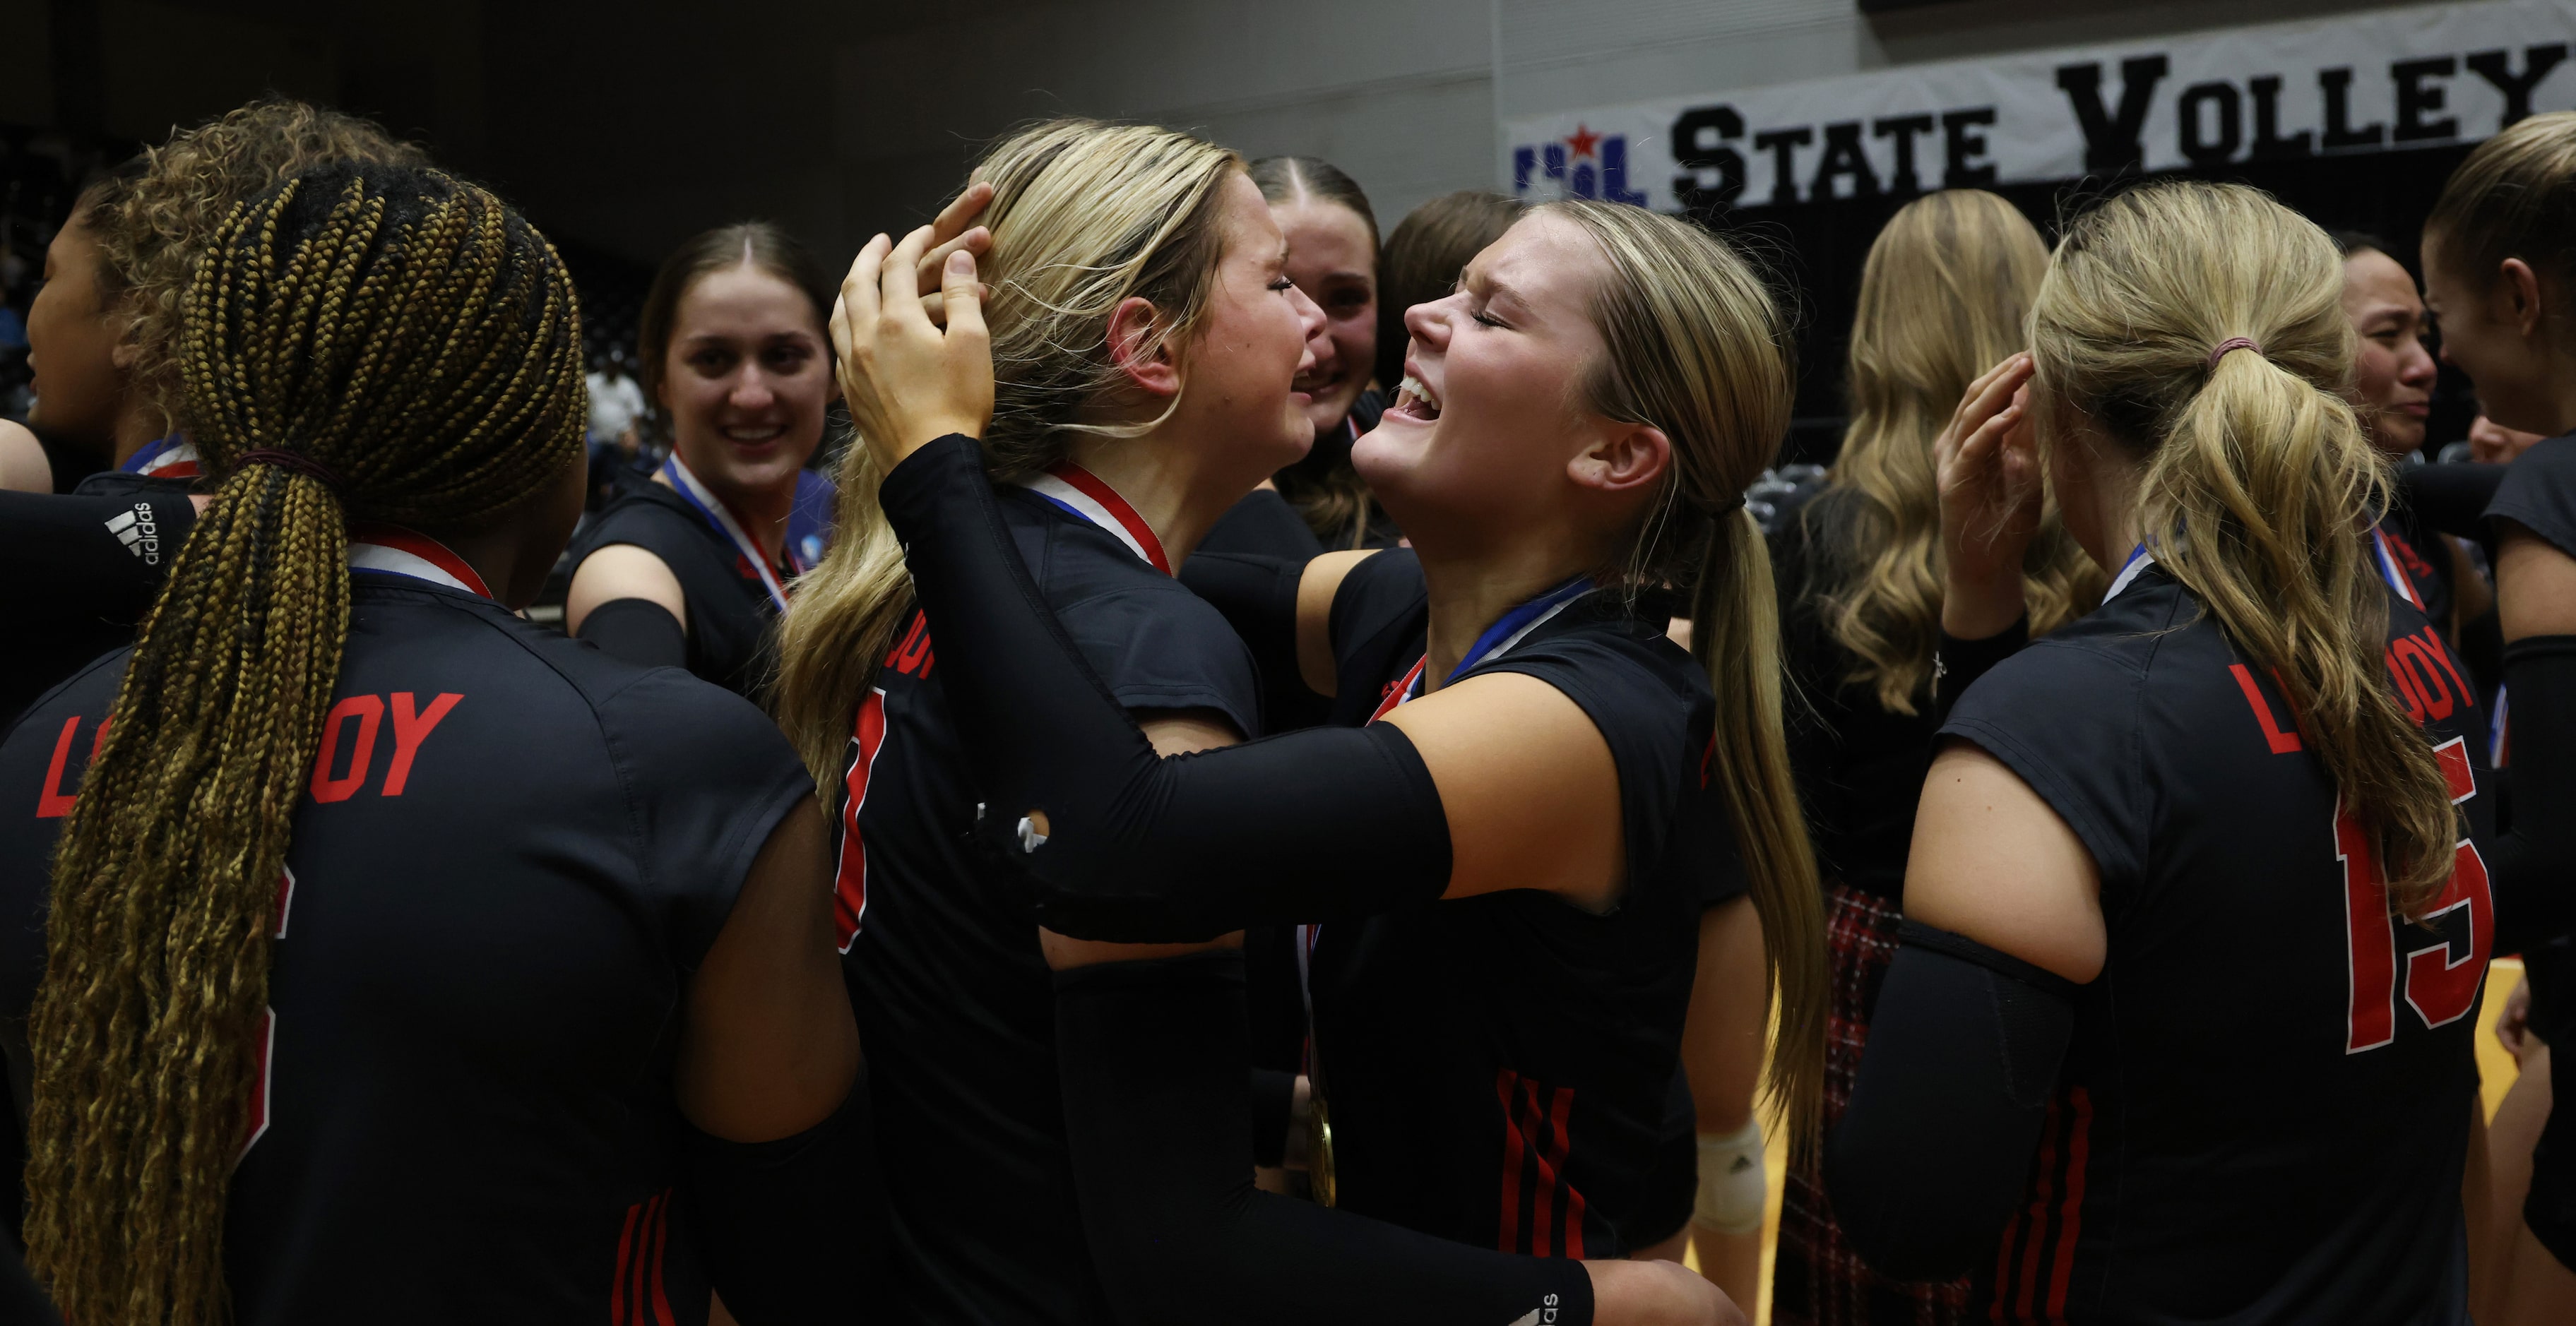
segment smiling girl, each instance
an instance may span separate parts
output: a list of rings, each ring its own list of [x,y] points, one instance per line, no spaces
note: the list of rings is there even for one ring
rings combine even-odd
[[[673,452],[651,479],[630,481],[577,542],[566,626],[630,662],[680,666],[743,695],[755,694],[766,684],[774,622],[787,606],[790,584],[811,562],[788,538],[800,472],[821,441],[826,409],[835,395],[823,327],[825,304],[805,250],[778,227],[753,221],[705,232],[666,260],[648,295],[640,323],[642,386],[670,422]]]

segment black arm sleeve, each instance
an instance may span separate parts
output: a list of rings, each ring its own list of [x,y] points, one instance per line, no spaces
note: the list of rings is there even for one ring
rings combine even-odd
[[[613,656],[644,667],[686,667],[687,639],[683,625],[666,607],[644,598],[619,598],[600,605],[584,618],[577,637],[594,643]]]
[[[1247,553],[1212,553],[1202,550],[1184,562],[1178,575],[1185,586],[1218,609],[1252,653],[1262,680],[1265,721],[1272,732],[1317,725],[1329,715],[1329,703],[1305,686],[1298,658],[1298,596],[1306,561]]]
[[[1533,1321],[1588,1326],[1594,1310],[1589,1277],[1578,1261],[1516,1256],[1441,1239],[1253,1188],[1242,1064],[1246,1046],[1241,953],[1228,950],[1074,969],[1056,974],[1058,1050],[1068,1141],[1088,1239],[1101,1282],[1121,1320],[1139,1326],[1204,1322],[1219,1303],[1226,1319],[1248,1326],[1443,1322],[1487,1326]]]
[[[735,1144],[689,1128],[686,1182],[709,1279],[735,1317],[747,1326],[790,1326],[850,1319],[853,1289],[882,1284],[887,1241],[882,1190],[874,1148],[866,1082],[862,1077],[833,1116],[803,1133],[766,1143]]]
[[[1836,1216],[1853,1247],[1880,1274],[1903,1280],[1950,1280],[1990,1257],[2022,1189],[2073,1028],[2073,983],[1961,936],[1906,921],[1900,931],[1901,947],[1887,972],[1850,1104],[1827,1140],[1822,1169]]]
[[[137,621],[148,611],[197,513],[183,492],[146,503],[152,518],[144,524],[134,500],[108,496],[36,494],[0,491],[0,563],[13,571],[0,584],[0,614],[20,621],[31,615],[81,614],[128,622]]]
[[[1983,675],[2028,644],[2029,619],[2026,614],[2002,632],[1984,639],[1962,640],[1942,631],[1937,638],[1935,679],[1933,684],[1935,712],[1934,732],[1947,723],[1956,701]]]
[[[2504,649],[2504,669],[2509,705],[2511,756],[2507,769],[2515,811],[2510,831],[2496,836],[2484,853],[2495,901],[2497,933],[2491,950],[2497,954],[2526,952],[2567,931],[2576,920],[2576,817],[2567,812],[2576,805],[2576,635],[2525,637]]]
[[[2489,537],[2483,516],[2507,472],[2508,466],[2477,463],[2452,463],[2405,466],[2397,470],[2401,501],[2428,526],[2441,533],[2483,542]]]
[[[922,608],[938,632],[942,680],[967,761],[988,801],[978,828],[1043,889],[1041,923],[1075,937],[1126,942],[1204,939],[1252,924],[1349,919],[1436,898],[1447,888],[1452,864],[1448,825],[1436,787],[1418,752],[1396,727],[1321,728],[1171,759],[1159,758],[1139,727],[1094,674],[1040,595],[1004,523],[974,440],[954,435],[932,443],[894,469],[882,488],[884,508],[903,542]],[[1030,812],[1044,811],[1043,834]]]

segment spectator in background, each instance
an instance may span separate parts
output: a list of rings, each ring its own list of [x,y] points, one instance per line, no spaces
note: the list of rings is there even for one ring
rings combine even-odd
[[[589,402],[588,437],[593,444],[611,443],[630,458],[640,453],[640,423],[648,408],[641,387],[628,375],[622,351],[603,355],[597,367],[586,376]]]

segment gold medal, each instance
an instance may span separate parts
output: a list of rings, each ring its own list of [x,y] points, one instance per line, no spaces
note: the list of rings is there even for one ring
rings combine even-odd
[[[1307,1120],[1307,1161],[1310,1195],[1317,1204],[1327,1207],[1335,1206],[1334,1162],[1329,1111],[1323,1097],[1318,1090],[1310,1098]]]

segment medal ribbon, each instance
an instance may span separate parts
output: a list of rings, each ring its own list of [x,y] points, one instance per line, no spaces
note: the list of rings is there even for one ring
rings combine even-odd
[[[1107,531],[1143,560],[1166,575],[1174,573],[1160,539],[1139,513],[1106,482],[1070,461],[1064,461],[1041,474],[1020,479],[1019,484],[1075,516]]]
[[[2399,595],[2420,611],[2424,609],[2424,603],[2391,545],[2391,537],[2383,526],[2374,526],[2371,532],[2374,553],[2384,578]]]
[[[390,524],[360,524],[351,529],[347,559],[352,572],[375,576],[412,579],[463,591],[488,599],[494,596],[474,567],[438,541],[412,530]]]
[[[196,446],[182,435],[174,433],[149,443],[118,467],[120,471],[147,477],[181,478],[196,477],[202,473],[201,456]]]
[[[674,450],[660,470],[678,494],[736,547],[738,552],[754,570],[779,613],[786,613],[790,594],[756,540],[750,536],[723,501],[698,479]],[[788,550],[792,572],[799,573],[809,569],[791,545]]]
[[[1510,610],[1480,635],[1457,667],[1449,675],[1446,682],[1453,682],[1483,662],[1509,651],[1540,626],[1595,587],[1588,577],[1579,575]],[[1368,721],[1375,722],[1401,704],[1418,697],[1428,659],[1427,651],[1389,693]]]
[[[2155,559],[2144,544],[2140,543],[2133,549],[2103,596],[2102,602],[2106,604],[2127,588]]]

